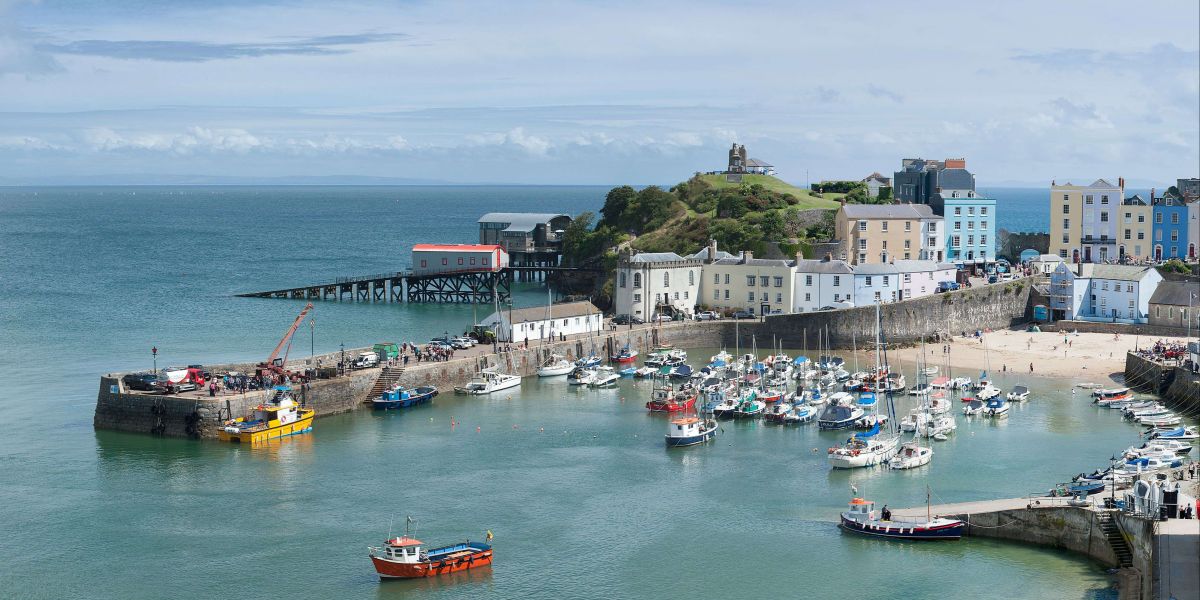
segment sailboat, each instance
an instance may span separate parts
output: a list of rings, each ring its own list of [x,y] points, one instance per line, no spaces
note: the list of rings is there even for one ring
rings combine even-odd
[[[887,407],[887,432],[881,432],[881,426],[877,423],[868,431],[856,433],[843,446],[830,448],[827,457],[832,468],[839,469],[855,468],[883,464],[896,454],[900,441],[900,435],[895,429],[895,409],[891,385],[884,390]],[[876,304],[876,354],[877,370],[881,364],[887,364],[886,345],[882,335],[882,322],[879,304]]]
[[[537,370],[537,376],[542,377],[560,376],[571,373],[575,366],[572,362],[566,360],[563,356],[556,354],[552,354],[547,359]]]
[[[842,512],[839,526],[844,530],[877,537],[913,540],[956,540],[962,537],[966,525],[962,520],[931,517],[930,493],[927,487],[927,514],[925,520],[909,517],[894,518],[886,508],[877,516],[873,502],[860,497],[854,497],[849,504],[849,510]]]

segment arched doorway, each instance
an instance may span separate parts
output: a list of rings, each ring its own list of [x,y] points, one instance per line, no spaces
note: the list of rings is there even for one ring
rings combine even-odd
[[[1155,261],[1161,261],[1163,253],[1163,247],[1160,245],[1155,245],[1154,250],[1154,257]]]
[[[1074,263],[1078,263],[1080,262],[1079,251],[1078,249],[1072,251],[1072,262]]]

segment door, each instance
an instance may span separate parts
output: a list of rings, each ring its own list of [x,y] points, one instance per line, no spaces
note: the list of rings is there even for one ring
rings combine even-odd
[[[1092,262],[1091,251],[1091,246],[1084,247],[1084,262]]]

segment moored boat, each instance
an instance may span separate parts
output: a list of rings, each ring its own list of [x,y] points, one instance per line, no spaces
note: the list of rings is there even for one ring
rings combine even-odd
[[[586,384],[592,388],[605,387],[613,387],[622,376],[611,367],[605,366],[600,366],[595,369],[595,375],[593,379]]]
[[[387,540],[382,547],[369,547],[369,555],[378,575],[383,579],[398,579],[431,577],[490,565],[493,559],[492,545],[469,541],[462,543],[422,551],[423,542],[405,535]]]
[[[454,388],[457,393],[472,395],[484,395],[521,385],[521,377],[504,373],[493,367],[481,370],[467,384]]]
[[[997,418],[1007,416],[1009,409],[1009,405],[1005,399],[997,395],[986,402],[986,403],[983,413],[984,415]]]
[[[380,397],[372,400],[373,409],[397,409],[406,408],[430,402],[438,393],[436,388],[429,386],[422,386],[409,390],[399,384],[383,392]]]
[[[619,364],[636,362],[638,354],[637,350],[632,349],[629,345],[625,345],[621,350],[609,356],[611,361]]]
[[[251,444],[310,431],[315,413],[313,409],[302,407],[296,403],[289,386],[281,386],[274,387],[274,395],[268,403],[257,405],[249,415],[226,421],[218,432],[218,438],[224,441],[239,442]]]
[[[561,355],[553,354],[538,369],[536,374],[540,377],[545,377],[565,375],[570,373],[575,367],[573,363],[566,360]]]
[[[889,459],[888,464],[891,469],[911,469],[926,465],[931,461],[933,453],[932,448],[921,446],[917,441],[911,441],[901,445],[899,451]]]
[[[1006,399],[1011,402],[1016,401],[1026,401],[1029,396],[1029,389],[1025,386],[1014,386],[1011,392],[1007,393]]]
[[[670,420],[668,426],[668,431],[665,437],[666,447],[681,447],[701,444],[714,438],[718,427],[717,422],[713,419],[705,419],[694,415],[677,417]]]
[[[845,530],[878,537],[915,540],[955,540],[961,538],[966,524],[961,520],[941,518],[927,518],[924,522],[918,519],[893,520],[891,514],[885,509],[882,515],[876,517],[873,502],[860,498],[853,498],[850,503],[848,511],[841,513],[841,527]]]
[[[587,385],[596,379],[596,372],[594,368],[589,368],[577,366],[567,375],[567,382],[571,385]]]

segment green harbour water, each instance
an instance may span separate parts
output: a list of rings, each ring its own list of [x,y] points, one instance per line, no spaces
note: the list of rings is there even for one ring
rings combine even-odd
[[[25,598],[460,598],[652,598],[701,596],[719,598],[1116,598],[1103,567],[1071,553],[976,539],[934,544],[894,543],[843,534],[834,523],[855,485],[863,495],[895,507],[920,505],[928,485],[939,503],[1025,495],[1105,464],[1109,455],[1138,441],[1137,429],[1070,390],[1073,381],[995,377],[1001,387],[1027,383],[1034,397],[1000,423],[958,416],[959,432],[936,448],[932,465],[908,472],[829,470],[823,450],[848,435],[757,423],[726,423],[714,444],[667,451],[663,446],[665,418],[645,412],[648,385],[625,380],[614,390],[571,390],[562,379],[527,379],[520,388],[488,397],[439,396],[431,406],[387,414],[364,411],[318,419],[313,432],[258,448],[94,430],[90,422],[100,373],[151,367],[150,346],[160,348],[159,365],[260,359],[268,354],[303,303],[231,297],[236,293],[402,268],[416,241],[472,241],[478,216],[491,210],[577,212],[599,208],[606,188],[0,188],[0,372],[6,383],[0,402],[0,517],[6,526],[0,552],[0,597]],[[325,352],[386,339],[420,341],[471,322],[472,307],[380,305],[318,302],[314,338],[301,329],[292,353]],[[417,536],[434,545],[495,533],[495,566],[429,581],[379,583],[367,558],[367,547],[401,531],[407,514],[417,521]],[[540,303],[543,294],[531,286],[518,295],[521,302]],[[700,365],[717,349],[694,349],[690,361]],[[905,395],[900,412],[915,403]]]

